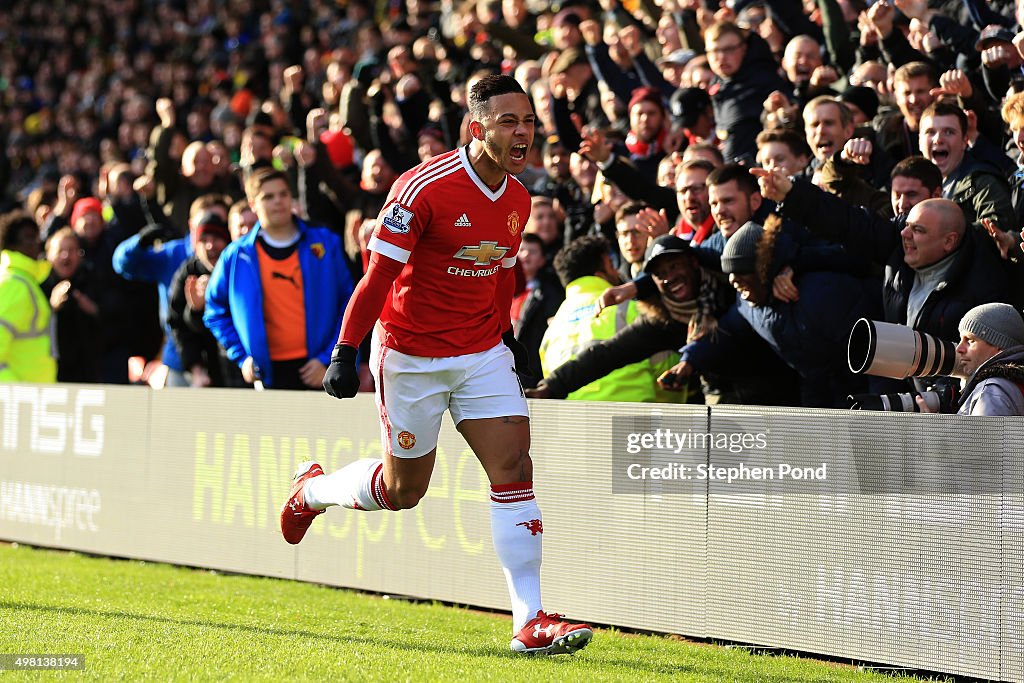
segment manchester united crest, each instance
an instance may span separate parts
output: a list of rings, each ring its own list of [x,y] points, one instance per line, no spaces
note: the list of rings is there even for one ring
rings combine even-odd
[[[507,226],[510,233],[513,236],[517,235],[521,227],[520,217],[517,211],[513,210],[508,216],[507,221]]]
[[[416,440],[415,435],[407,431],[401,431],[397,437],[397,441],[400,447],[406,450],[408,450],[414,447]]]

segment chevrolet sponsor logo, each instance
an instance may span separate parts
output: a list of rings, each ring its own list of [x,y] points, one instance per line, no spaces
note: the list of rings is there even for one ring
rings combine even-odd
[[[509,247],[498,246],[497,242],[493,241],[483,241],[477,246],[462,246],[455,255],[455,258],[474,261],[475,265],[486,265],[491,262],[503,258],[505,254],[509,251]]]

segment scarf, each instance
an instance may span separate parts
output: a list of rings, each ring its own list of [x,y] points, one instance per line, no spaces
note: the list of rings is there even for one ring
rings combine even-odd
[[[670,318],[678,322],[687,324],[688,328],[687,337],[687,343],[694,341],[708,335],[714,335],[717,329],[717,320],[715,313],[718,303],[720,284],[714,276],[701,269],[701,281],[698,295],[696,299],[683,302],[678,302],[666,296],[659,297]]]
[[[628,133],[625,144],[631,155],[637,158],[648,158],[660,154],[664,148],[664,143],[667,136],[667,129],[663,126],[653,142],[645,142],[639,139],[632,130]]]

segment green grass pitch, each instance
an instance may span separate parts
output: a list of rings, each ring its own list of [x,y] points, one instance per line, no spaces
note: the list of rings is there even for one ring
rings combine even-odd
[[[291,581],[232,575],[151,563],[96,558],[73,553],[0,545],[0,654],[84,654],[85,670],[62,672],[0,672],[8,680],[37,680],[40,676],[95,680],[135,680],[486,681],[805,681],[879,681],[912,680],[789,656],[753,655],[744,649],[695,644],[665,637],[632,635],[599,628],[590,647],[576,655],[547,658],[519,656],[509,652],[510,620],[507,616],[465,610],[439,604],[413,603]]]

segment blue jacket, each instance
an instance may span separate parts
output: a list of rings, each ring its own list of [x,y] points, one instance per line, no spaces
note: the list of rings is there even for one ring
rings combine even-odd
[[[163,349],[162,360],[170,369],[180,371],[184,370],[167,321],[167,309],[170,285],[176,270],[194,253],[190,237],[181,238],[166,242],[157,248],[139,246],[140,235],[136,234],[120,243],[116,248],[113,255],[113,267],[116,273],[128,280],[157,283],[159,291],[160,319],[164,329],[165,341]]]
[[[229,359],[240,366],[248,356],[252,356],[266,387],[274,386],[264,317],[263,300],[256,241],[262,226],[258,223],[249,233],[227,246],[220,256],[207,287],[204,322],[226,351]],[[295,222],[299,230],[298,256],[303,280],[307,350],[308,356],[328,365],[340,330],[342,317],[354,287],[345,260],[341,242],[337,235],[326,228],[311,227],[296,217]]]

